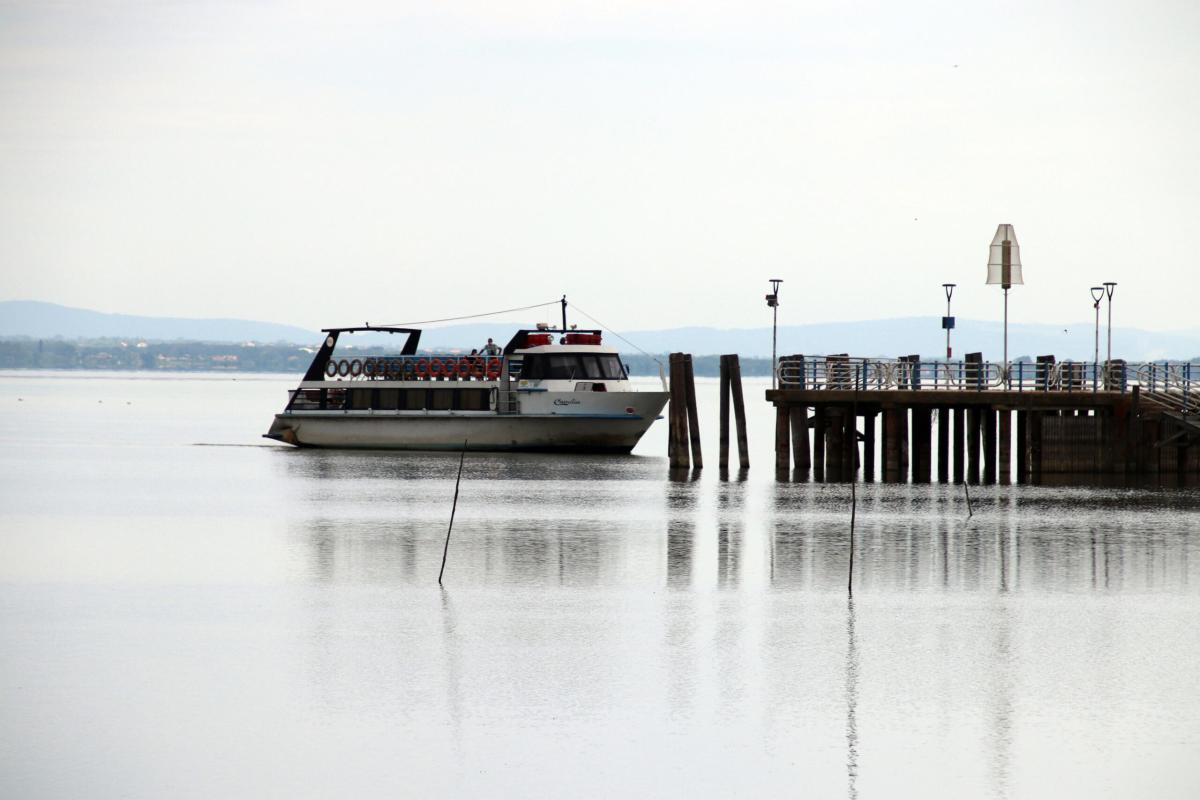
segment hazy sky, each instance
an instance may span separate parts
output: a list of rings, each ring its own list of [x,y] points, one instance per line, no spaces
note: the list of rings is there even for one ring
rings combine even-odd
[[[1199,326],[1200,156],[1200,2],[801,3],[613,2],[147,3],[0,2],[0,299],[39,299],[109,311],[176,316],[236,316],[313,326],[448,316],[549,300],[563,293],[617,329],[699,324],[734,327],[766,324],[766,278],[783,277],[781,323],[944,313],[941,282],[957,281],[956,315],[999,319],[1002,292],[984,285],[988,245],[998,222],[1014,223],[1022,246],[1027,284],[1012,291],[1011,320],[1090,320],[1089,285],[1116,280],[1115,323],[1161,329]]]

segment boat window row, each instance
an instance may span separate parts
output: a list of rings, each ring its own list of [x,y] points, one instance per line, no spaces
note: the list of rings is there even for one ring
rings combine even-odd
[[[290,406],[290,410],[375,410],[392,411],[449,410],[482,411],[490,410],[490,389],[373,389],[369,388],[355,389],[331,388],[298,390]]]
[[[570,353],[566,354],[525,354],[520,376],[521,380],[568,380],[597,379],[621,380],[627,377],[619,358],[616,354],[589,354]]]

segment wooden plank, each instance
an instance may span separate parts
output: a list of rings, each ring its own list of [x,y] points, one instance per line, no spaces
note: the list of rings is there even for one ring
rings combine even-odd
[[[875,449],[876,445],[875,424],[876,413],[873,409],[863,413],[863,479],[867,482],[873,482],[875,478]]]
[[[682,354],[672,353],[670,357],[670,409],[669,413],[670,459],[670,466],[677,469],[690,467],[690,459],[686,435],[687,421],[686,401],[683,374]]]
[[[833,407],[826,410],[826,481],[845,481],[844,413],[846,413],[843,408]]]
[[[884,431],[885,440],[883,449],[884,461],[884,482],[900,482],[900,460],[899,427],[898,417],[903,410],[893,407],[884,409],[885,426]]]
[[[719,469],[724,470],[728,468],[729,452],[730,392],[729,364],[727,355],[721,355],[719,361]]]
[[[684,354],[683,362],[684,370],[685,397],[686,403],[691,450],[692,465],[693,469],[701,469],[703,465],[701,442],[692,358],[691,354]]]
[[[737,435],[740,469],[748,469],[750,465],[745,411],[740,368],[740,359],[735,353],[729,357],[729,364],[730,384]]]
[[[824,481],[826,472],[826,466],[825,449],[826,410],[824,405],[819,405],[814,408],[813,427],[813,478],[818,481]]]
[[[775,460],[776,473],[786,473],[790,466],[790,413],[787,406],[776,406]]]
[[[912,442],[913,462],[912,479],[914,483],[929,483],[931,479],[931,411],[928,407],[912,409]]]
[[[999,482],[1003,485],[1011,485],[1011,473],[1012,413],[1009,409],[999,409],[998,414],[998,431],[997,435],[998,455],[998,472]]]

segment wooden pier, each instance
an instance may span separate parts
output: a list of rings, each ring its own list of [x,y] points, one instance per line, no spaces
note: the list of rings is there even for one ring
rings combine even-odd
[[[933,480],[990,484],[1037,483],[1053,475],[1124,476],[1200,475],[1200,417],[1195,413],[1200,387],[1192,388],[1190,368],[1185,377],[1164,379],[1128,365],[1055,364],[1051,356],[1005,370],[973,353],[962,363],[921,362],[914,355],[891,361],[831,356],[814,359],[794,355],[780,360],[778,388],[765,394],[776,409],[776,469],[782,477],[794,469],[822,482],[852,480],[927,483]]]

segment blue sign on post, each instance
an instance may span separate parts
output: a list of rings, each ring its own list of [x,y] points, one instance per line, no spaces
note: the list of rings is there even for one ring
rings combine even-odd
[[[950,330],[955,328],[955,317],[951,316],[942,316],[942,328],[946,330]]]

